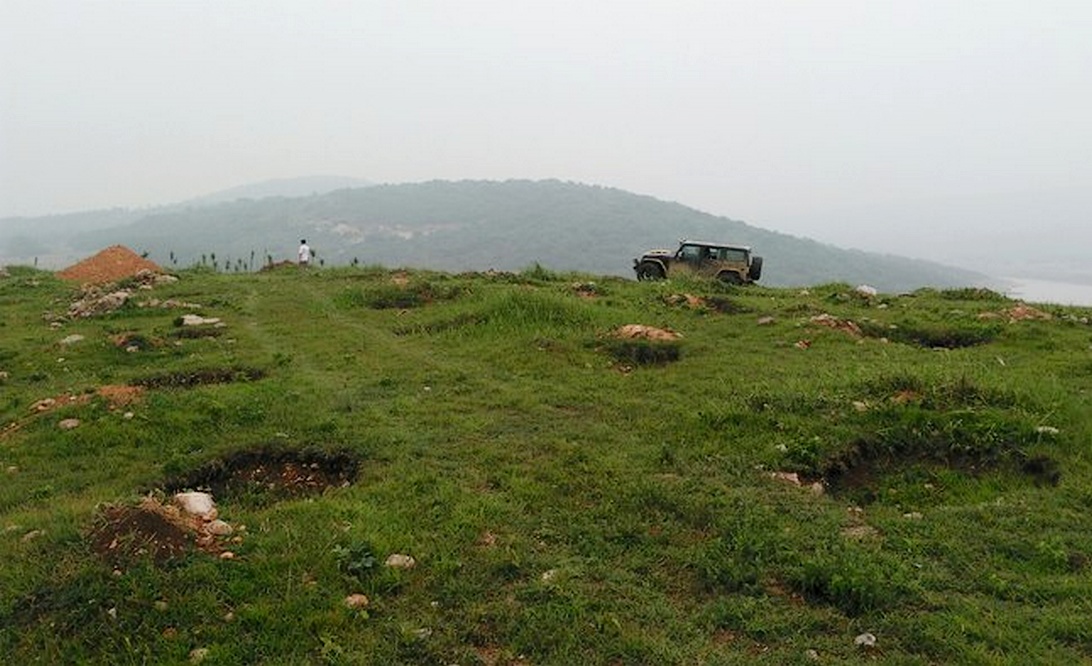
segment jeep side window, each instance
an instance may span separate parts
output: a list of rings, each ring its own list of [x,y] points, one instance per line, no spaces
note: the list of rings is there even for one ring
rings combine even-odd
[[[699,258],[699,246],[685,245],[679,248],[677,255],[678,259],[688,262],[697,262]]]
[[[723,258],[728,261],[746,263],[747,259],[747,254],[745,250],[739,249],[725,248]]]

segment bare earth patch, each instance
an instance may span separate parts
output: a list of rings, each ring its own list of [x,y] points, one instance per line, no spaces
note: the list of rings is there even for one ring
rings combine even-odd
[[[237,452],[226,457],[213,461],[190,473],[169,481],[166,485],[170,491],[192,488],[208,488],[218,497],[231,498],[246,497],[258,499],[265,498],[275,500],[320,493],[326,489],[348,486],[355,480],[359,466],[358,458],[349,451],[293,450],[277,450],[270,447]]]

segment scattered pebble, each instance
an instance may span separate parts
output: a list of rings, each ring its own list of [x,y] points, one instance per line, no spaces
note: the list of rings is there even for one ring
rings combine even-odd
[[[385,561],[385,565],[392,568],[405,569],[411,569],[416,566],[416,560],[410,555],[395,553],[387,557]]]
[[[161,600],[157,600],[153,605],[156,610],[160,612],[165,612],[168,608],[168,602]]]
[[[198,664],[203,662],[208,656],[209,652],[209,648],[194,648],[189,654],[189,661],[193,664]]]
[[[37,530],[32,530],[23,535],[21,539],[22,543],[28,543],[34,540],[39,538],[45,534],[44,530],[36,529]]]
[[[222,520],[217,519],[210,522],[204,526],[204,530],[209,534],[216,536],[230,536],[235,531],[230,524]]]
[[[550,569],[541,573],[541,580],[546,583],[553,581],[557,577],[558,573],[557,569]]]
[[[68,418],[70,419],[65,419],[59,422],[58,425],[61,429],[66,430],[71,430],[76,428],[81,425],[81,420],[73,418]]]
[[[370,602],[367,596],[363,594],[356,593],[348,596],[344,599],[344,604],[347,608],[355,610],[368,607]]]
[[[876,646],[877,638],[873,634],[866,632],[857,636],[854,640],[855,646],[862,648],[872,648]]]
[[[231,551],[225,551],[219,554],[219,558],[222,560],[232,560],[235,558],[235,554]]]
[[[60,341],[60,344],[66,346],[74,344],[83,341],[85,338],[85,336],[78,334],[72,334],[67,336]]]

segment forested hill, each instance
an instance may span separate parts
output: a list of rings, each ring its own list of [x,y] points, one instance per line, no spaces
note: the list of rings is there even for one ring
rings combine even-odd
[[[300,238],[306,238],[326,265],[357,263],[454,271],[523,269],[537,263],[551,270],[571,270],[607,275],[632,276],[632,259],[647,249],[673,247],[681,237],[751,245],[765,260],[764,285],[804,285],[835,281],[869,284],[893,292],[923,286],[961,286],[985,282],[985,276],[941,265],[838,248],[759,228],[676,204],[616,189],[557,181],[512,181],[439,181],[342,189],[307,197],[277,197],[157,210],[121,227],[92,230],[72,237],[73,249],[86,254],[112,244],[124,244],[165,266],[185,266],[215,255],[218,266],[234,268],[291,258]]]

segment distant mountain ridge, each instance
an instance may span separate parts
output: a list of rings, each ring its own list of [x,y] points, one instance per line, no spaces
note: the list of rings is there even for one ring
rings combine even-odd
[[[366,187],[373,185],[370,181],[353,177],[330,175],[316,175],[303,177],[271,179],[229,188],[183,201],[178,205],[187,206],[213,205],[244,199],[260,199],[272,197],[286,197],[290,198],[325,194],[338,189]]]
[[[672,247],[683,237],[751,245],[766,261],[762,283],[775,286],[806,285],[836,281],[870,285],[885,291],[909,290],[923,286],[962,286],[987,283],[987,276],[934,263],[839,248],[759,228],[673,203],[612,188],[559,181],[439,181],[334,189],[323,194],[295,197],[238,198],[218,203],[203,198],[181,205],[151,210],[120,226],[75,233],[67,239],[71,249],[86,256],[110,245],[123,244],[163,265],[185,267],[203,259],[229,271],[252,268],[266,261],[292,258],[299,239],[305,237],[325,265],[356,263],[453,271],[518,270],[537,264],[550,269],[632,277],[632,258],[653,247]]]

